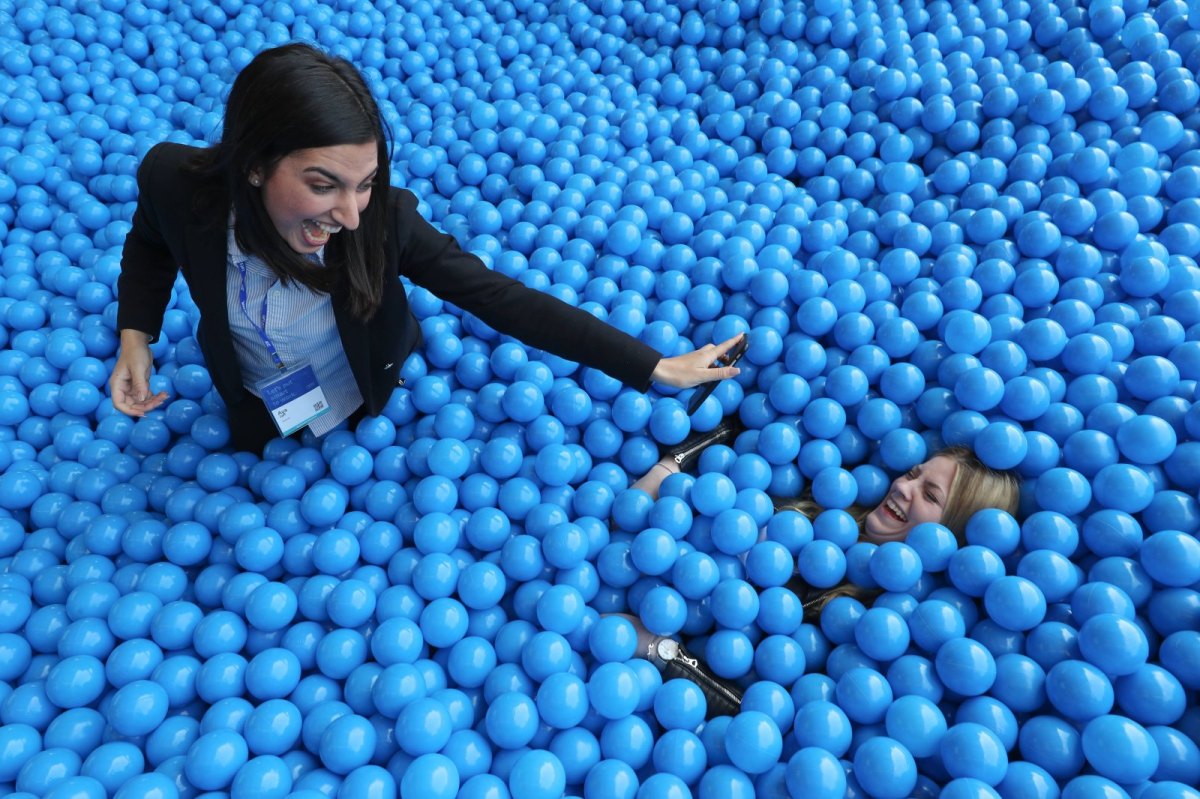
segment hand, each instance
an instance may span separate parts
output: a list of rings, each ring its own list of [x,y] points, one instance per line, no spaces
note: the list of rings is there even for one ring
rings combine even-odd
[[[166,392],[150,395],[149,382],[153,361],[149,346],[149,336],[143,332],[129,329],[121,330],[121,351],[109,381],[113,404],[116,409],[132,417],[140,417],[160,406],[168,397]]]
[[[663,665],[657,658],[655,646],[662,636],[656,636],[647,629],[638,616],[624,613],[615,613],[614,615],[625,619],[631,623],[635,629],[637,638],[637,645],[635,656],[651,660],[661,669]]]
[[[708,344],[695,351],[678,356],[661,359],[652,374],[653,381],[679,388],[688,388],[707,382],[728,379],[740,374],[740,369],[735,366],[719,366],[715,367],[711,365],[731,350],[740,342],[744,334],[740,334],[719,344]]]

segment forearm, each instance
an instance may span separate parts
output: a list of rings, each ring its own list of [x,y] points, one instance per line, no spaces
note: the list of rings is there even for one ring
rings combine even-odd
[[[163,146],[157,146],[148,153],[138,171],[139,198],[130,229],[123,244],[120,274],[117,287],[118,309],[118,330],[130,329],[143,331],[150,336],[150,341],[157,339],[164,314],[170,302],[171,291],[179,270],[177,261],[163,234],[163,225],[159,218],[161,211],[157,204],[152,176],[157,169]]]
[[[646,344],[587,312],[516,283],[520,293],[519,297],[506,303],[486,302],[467,308],[495,329],[520,340],[527,345],[599,370],[638,390],[648,389],[652,375],[663,355]]]
[[[638,390],[646,390],[663,355],[635,338],[580,309],[489,269],[475,256],[462,250],[454,239],[433,229],[413,208],[405,214],[402,209],[395,225],[409,235],[398,256],[402,273],[439,297],[473,314],[495,330],[514,337],[528,345],[600,370]]]
[[[170,302],[171,290],[178,271],[169,254],[133,239],[135,235],[132,231],[127,238],[122,261],[122,271],[118,281],[118,313],[117,326],[119,330],[142,331],[151,342],[157,339],[164,314]]]

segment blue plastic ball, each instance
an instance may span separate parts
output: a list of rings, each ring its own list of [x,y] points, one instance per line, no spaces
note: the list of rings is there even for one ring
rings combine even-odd
[[[986,727],[973,723],[957,723],[947,730],[939,745],[939,751],[948,773],[955,778],[968,778],[977,779],[990,786],[998,785],[1005,775],[1008,765],[1008,757],[1004,746],[998,737]]]
[[[990,618],[1005,629],[1016,631],[1026,631],[1041,623],[1045,616],[1047,600],[1038,586],[1031,581],[1019,576],[1003,576],[992,582],[987,588],[984,595],[984,605]]]
[[[122,687],[113,694],[109,706],[109,719],[114,728],[123,735],[136,736],[147,734],[157,727],[165,718],[168,710],[168,697],[166,692],[158,683],[145,680],[137,680]]]
[[[786,786],[792,796],[810,796],[816,799],[835,799],[846,795],[847,781],[845,770],[834,754],[822,748],[813,746],[801,748],[788,759],[786,774]]]
[[[1066,718],[1078,721],[1086,721],[1108,713],[1112,708],[1116,696],[1111,681],[1096,667],[1080,660],[1068,659],[1057,663],[1047,670],[1046,683],[1046,693],[1050,704]]]
[[[1115,715],[1101,715],[1089,721],[1082,731],[1082,747],[1085,758],[1098,774],[1121,784],[1134,784],[1150,778],[1158,768],[1159,754],[1154,740],[1143,727],[1130,719]]]
[[[904,746],[894,739],[881,735],[867,740],[856,751],[853,760],[853,776],[858,783],[869,795],[883,799],[898,799],[909,796],[916,784],[918,771],[912,755]]]
[[[954,638],[943,644],[938,650],[935,657],[935,664],[938,676],[946,687],[963,696],[978,696],[990,689],[996,678],[996,666],[994,657],[981,643],[969,638]]]
[[[726,751],[733,764],[746,773],[757,774],[766,772],[777,762],[782,751],[783,742],[780,731],[770,716],[759,711],[744,711],[733,718],[727,730]]]
[[[247,763],[248,751],[244,738],[234,730],[215,730],[201,736],[188,750],[184,767],[184,771],[190,783],[201,790],[219,790],[230,785],[239,769]]]
[[[427,796],[433,799],[450,799],[458,794],[460,786],[460,780],[456,765],[447,757],[441,754],[432,753],[421,755],[412,760],[400,781],[400,795]]]

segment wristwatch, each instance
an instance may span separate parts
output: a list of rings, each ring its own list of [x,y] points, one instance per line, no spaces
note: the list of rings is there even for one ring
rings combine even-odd
[[[664,680],[678,678],[688,679],[699,687],[707,700],[707,719],[722,715],[733,716],[740,711],[742,693],[726,681],[716,675],[697,658],[693,656],[676,640],[669,638],[661,638],[651,644],[648,658],[662,664]]]

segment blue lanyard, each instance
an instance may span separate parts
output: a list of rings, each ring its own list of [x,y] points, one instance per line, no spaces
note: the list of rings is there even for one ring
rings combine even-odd
[[[246,281],[247,273],[245,262],[240,260],[236,264],[241,276],[241,282],[239,290],[239,299],[242,311],[247,320],[259,335],[277,368],[282,371],[287,369],[272,342],[266,333],[268,298],[269,293],[264,295],[261,310],[261,325],[256,325],[248,310]]]

